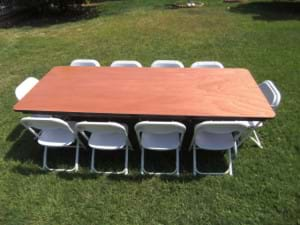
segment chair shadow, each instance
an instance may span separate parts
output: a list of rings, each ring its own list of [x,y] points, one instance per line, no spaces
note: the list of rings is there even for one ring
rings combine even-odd
[[[253,14],[253,19],[256,20],[277,21],[280,20],[300,20],[300,2],[298,1],[291,2],[285,1],[273,1],[269,2],[258,2],[242,3],[237,5],[230,8],[230,12],[236,13],[247,14]]]
[[[41,169],[43,154],[43,150],[42,146],[38,145],[34,139],[32,134],[20,125],[17,125],[10,133],[6,139],[14,143],[4,157],[4,160],[12,160],[22,162],[11,170],[11,171],[25,176],[38,175],[44,175],[48,173]],[[129,151],[129,175],[106,175],[108,179],[117,180],[124,180],[130,182],[140,182],[154,176],[143,176],[139,174],[140,166],[140,153],[136,136],[134,132],[134,127],[135,121],[131,121],[129,124],[130,139],[134,150]],[[192,176],[192,152],[188,151],[188,145],[191,139],[192,129],[187,130],[187,136],[184,141],[183,145],[183,149],[180,153],[180,176],[159,176],[162,181],[182,181],[187,182],[201,179],[205,176]],[[150,171],[173,171],[175,168],[175,151],[162,152],[146,151],[145,156],[145,168]],[[123,169],[125,156],[124,151],[96,151],[95,161],[97,169],[106,171],[119,170]],[[60,178],[68,180],[81,179],[95,179],[102,175],[89,173],[91,157],[91,149],[81,149],[79,160],[80,170],[76,173],[70,173],[64,172],[56,173]],[[74,166],[75,149],[66,148],[52,149],[50,148],[48,152],[48,161],[50,167],[70,168]],[[215,153],[204,151],[198,151],[198,165],[209,171],[222,171],[227,167],[227,163],[223,153]]]

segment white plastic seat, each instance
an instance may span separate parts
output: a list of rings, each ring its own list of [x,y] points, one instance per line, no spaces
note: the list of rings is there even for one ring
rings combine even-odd
[[[184,135],[186,128],[184,124],[177,122],[158,122],[144,121],[136,124],[135,129],[139,142],[141,149],[141,174],[162,175],[162,174],[171,175],[175,174],[179,176],[179,153]],[[167,173],[149,172],[145,170],[144,165],[144,150],[165,151],[176,150],[176,169],[172,172]]]
[[[194,131],[194,135],[191,143],[191,147],[193,150],[193,175],[201,174],[202,175],[223,175],[228,173],[233,176],[232,162],[232,158],[231,149],[237,152],[237,140],[240,135],[246,131],[247,127],[244,123],[233,121],[206,121],[196,125]],[[198,170],[197,165],[197,150],[222,151],[226,150],[228,152],[229,164],[228,169],[224,172],[202,172]]]
[[[215,61],[197,61],[199,62],[194,62],[191,66],[191,68],[220,68],[220,69],[224,68],[223,64],[219,62]]]
[[[99,62],[97,60],[91,59],[76,59],[72,61],[70,65],[71,66],[84,66],[99,67],[101,66]]]
[[[272,81],[268,80],[266,80],[259,85],[260,88],[273,110],[276,111],[281,101],[281,95],[279,91]],[[249,131],[243,136],[242,136],[240,142],[239,140],[239,145],[240,145],[249,137],[258,147],[262,149],[263,147],[262,143],[256,131],[256,129],[263,126],[263,122],[261,121],[246,121],[247,125],[248,123]]]
[[[132,60],[118,60],[113,62],[112,61],[111,67],[140,67],[141,69],[142,65],[140,62]]]
[[[83,121],[85,122],[80,122],[76,124],[76,131],[81,134],[88,142],[89,147],[92,148],[91,164],[90,171],[92,172],[104,174],[123,174],[128,175],[128,151],[130,143],[128,138],[128,134],[127,127],[121,124],[113,122],[91,122]],[[102,150],[106,151],[119,150],[125,150],[125,168],[121,171],[114,172],[110,171],[99,171],[95,169],[95,150]]]
[[[29,77],[24,80],[24,81],[19,84],[15,90],[15,95],[18,100],[20,100],[35,86],[39,81],[39,80],[33,77]]]
[[[70,169],[57,169],[49,168],[47,164],[47,152],[49,147],[55,148],[64,147],[69,147],[76,142],[76,138],[75,133],[68,123],[60,119],[56,118],[27,117],[21,119],[21,124],[25,126],[36,138],[38,143],[44,147],[43,160],[43,169],[53,171],[65,171],[69,172],[73,171],[77,171],[79,166],[78,164],[79,154],[79,143],[77,140],[76,148],[75,163],[74,168]]]
[[[151,65],[151,67],[156,68],[184,68],[184,66],[182,62],[175,60],[158,60],[154,61]]]

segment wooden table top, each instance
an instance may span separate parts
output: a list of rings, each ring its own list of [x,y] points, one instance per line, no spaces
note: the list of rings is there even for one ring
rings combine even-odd
[[[183,117],[221,119],[269,119],[275,117],[275,114],[249,71],[245,69],[229,69],[161,68],[122,68],[100,67],[75,67],[64,66],[55,67],[43,77],[37,85],[21,100],[14,107],[14,111],[34,113],[63,113],[68,115],[75,114],[87,115],[134,116],[150,116]]]

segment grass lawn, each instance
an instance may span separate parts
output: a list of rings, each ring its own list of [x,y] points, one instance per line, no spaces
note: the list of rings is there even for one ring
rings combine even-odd
[[[91,18],[71,21],[61,20],[24,21],[16,26],[6,29],[0,27],[0,147],[0,224],[12,225],[25,224],[207,224],[300,224],[300,90],[300,17],[299,2],[283,4],[279,3],[261,2],[224,4],[221,0],[203,0],[205,7],[195,9],[169,9],[168,4],[176,2],[171,0],[121,0],[117,1],[102,1],[97,8],[98,15]],[[183,170],[180,178],[158,177],[139,177],[139,151],[130,152],[129,177],[119,176],[100,176],[88,174],[90,152],[82,152],[80,172],[76,174],[54,173],[46,173],[40,170],[42,159],[42,149],[33,141],[32,136],[18,124],[22,114],[13,112],[12,108],[16,101],[14,94],[15,87],[29,75],[40,78],[53,67],[59,65],[68,65],[74,58],[96,58],[106,67],[115,59],[136,59],[146,66],[156,59],[178,59],[188,66],[199,60],[218,60],[228,67],[240,67],[249,69],[258,83],[267,79],[273,80],[282,93],[283,99],[276,118],[259,130],[264,146],[263,150],[258,149],[249,141],[243,145],[234,164],[234,176],[212,177],[192,177],[191,153],[183,153]],[[73,153],[64,151],[53,154],[50,160],[62,162],[73,157]],[[111,155],[112,160],[117,161],[118,155]],[[174,157],[168,155],[160,161]],[[104,166],[117,166],[113,163]]]

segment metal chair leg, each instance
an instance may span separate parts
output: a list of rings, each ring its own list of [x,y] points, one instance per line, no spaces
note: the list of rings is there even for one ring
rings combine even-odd
[[[144,149],[145,148],[141,147],[141,167],[140,171],[141,175],[144,175]]]
[[[195,157],[197,157],[196,153],[196,149],[194,145],[193,147],[193,175],[196,176],[197,174],[197,158]]]
[[[47,170],[47,146],[44,146],[43,157],[43,169],[46,170]]]
[[[229,163],[229,175],[232,176],[233,176],[232,160],[231,150],[232,149],[228,149],[228,153]]]
[[[125,175],[128,175],[128,151],[129,147],[127,146],[126,145],[125,154]]]
[[[262,143],[261,142],[256,131],[254,129],[253,132],[252,132],[254,136],[255,137],[250,137],[250,138],[259,148],[263,149]]]
[[[93,172],[91,173],[95,172],[94,162],[95,160],[95,150],[93,147],[92,152],[91,159],[90,172]]]
[[[180,152],[179,153],[179,148],[177,148],[176,151],[176,175],[179,176],[180,166],[179,154]]]

